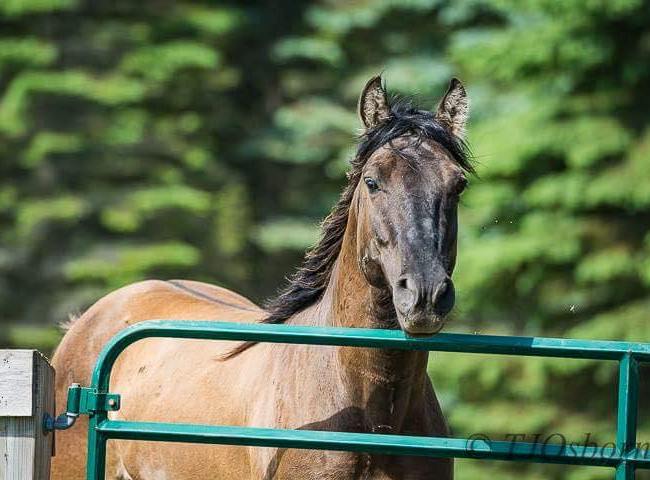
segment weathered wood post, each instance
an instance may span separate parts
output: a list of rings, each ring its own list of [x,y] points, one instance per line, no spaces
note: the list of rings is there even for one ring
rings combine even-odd
[[[36,350],[0,350],[0,480],[48,480],[49,476],[54,434],[43,429],[43,420],[45,413],[54,414],[54,370],[45,357]]]

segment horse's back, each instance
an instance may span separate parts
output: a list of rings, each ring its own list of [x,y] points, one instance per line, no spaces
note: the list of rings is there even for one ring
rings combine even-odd
[[[142,321],[155,319],[210,320],[253,322],[263,317],[266,313],[249,300],[227,289],[199,282],[179,280],[166,281],[148,280],[127,286],[106,295],[71,323],[54,356],[53,363],[56,370],[56,405],[61,406],[66,404],[67,387],[72,383],[89,384],[93,366],[101,349],[118,331]],[[124,409],[137,411],[142,404],[156,404],[147,397],[138,402],[137,395],[145,389],[158,388],[168,388],[172,378],[180,378],[169,371],[171,365],[177,370],[184,364],[187,374],[193,370],[198,374],[211,368],[219,368],[216,359],[220,349],[229,348],[225,342],[207,342],[167,339],[147,339],[133,345],[119,358],[113,371],[111,386],[116,385],[118,394],[127,389]],[[87,422],[83,417],[72,430],[57,432],[57,454],[53,460],[52,480],[73,480],[85,478],[85,465]],[[149,418],[152,413],[142,412]],[[138,365],[135,371],[130,367]],[[134,375],[141,378],[127,378]],[[166,375],[167,382],[161,382]]]

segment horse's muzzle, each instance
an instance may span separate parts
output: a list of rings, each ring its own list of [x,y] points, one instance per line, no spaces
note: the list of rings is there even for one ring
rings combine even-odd
[[[455,300],[455,291],[453,283],[449,277],[445,277],[433,287],[426,286],[405,275],[399,279],[393,291],[393,300],[401,326],[406,332],[412,335],[432,335],[439,332],[444,325],[444,319],[454,306]]]

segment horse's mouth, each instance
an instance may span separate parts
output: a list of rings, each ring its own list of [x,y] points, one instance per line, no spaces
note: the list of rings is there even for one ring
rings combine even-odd
[[[439,330],[432,332],[424,333],[416,332],[410,333],[412,332],[405,331],[407,337],[418,339],[420,339],[429,338],[438,334],[443,329],[439,329]]]
[[[417,338],[425,338],[430,337],[438,333],[443,329],[445,322],[443,318],[433,318],[435,319],[430,318],[424,318],[413,320],[409,320],[405,319],[402,328],[405,333],[410,337]]]

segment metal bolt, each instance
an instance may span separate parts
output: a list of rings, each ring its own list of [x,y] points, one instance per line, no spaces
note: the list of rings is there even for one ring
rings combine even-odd
[[[115,399],[109,399],[108,402],[109,407],[114,407],[116,406],[116,402]]]

